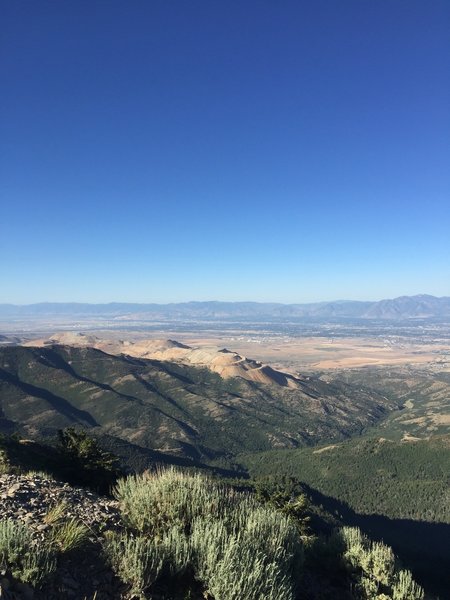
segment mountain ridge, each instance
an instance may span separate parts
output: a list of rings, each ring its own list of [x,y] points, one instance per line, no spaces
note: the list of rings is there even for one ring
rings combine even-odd
[[[186,365],[205,367],[218,374],[223,378],[240,377],[246,380],[269,385],[275,384],[291,388],[299,388],[302,384],[301,378],[296,377],[289,373],[279,371],[268,365],[241,355],[236,352],[223,348],[219,350],[202,347],[192,347],[174,340],[154,339],[135,341],[111,340],[80,332],[61,332],[47,338],[39,339],[24,343],[25,347],[46,347],[58,345],[65,345],[81,348],[94,348],[109,354],[130,356],[136,358],[151,359],[163,361],[172,361]]]
[[[85,428],[160,452],[202,460],[244,452],[303,446],[325,440],[338,440],[354,435],[383,418],[388,412],[399,408],[398,404],[379,394],[337,383],[329,384],[316,378],[306,378],[294,388],[280,385],[270,385],[237,377],[224,378],[204,366],[110,354],[94,348],[55,345],[46,347],[0,346],[0,430],[10,433],[17,429],[30,437],[54,435],[58,429],[75,426]]]
[[[450,317],[450,297],[445,296],[439,297],[426,294],[412,296],[400,296],[396,298],[376,301],[341,300],[310,303],[294,303],[290,304],[263,302],[243,302],[197,301],[161,304],[153,303],[124,303],[116,302],[96,304],[84,303],[58,303],[48,302],[25,305],[0,304],[0,318],[11,319],[23,317],[66,316],[103,316],[115,319],[128,318],[163,318],[167,319],[196,318],[214,319],[223,318],[284,318],[288,317],[307,318],[350,318],[373,319],[397,319]]]

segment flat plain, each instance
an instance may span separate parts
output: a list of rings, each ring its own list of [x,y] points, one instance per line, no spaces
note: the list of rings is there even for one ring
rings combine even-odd
[[[334,338],[330,337],[278,337],[246,335],[226,335],[220,334],[204,337],[182,334],[180,338],[185,343],[193,346],[226,347],[245,356],[269,363],[276,368],[294,373],[301,370],[318,371],[334,369],[358,368],[368,366],[380,366],[423,365],[450,371],[450,344],[445,341],[424,342],[407,338],[351,337]]]

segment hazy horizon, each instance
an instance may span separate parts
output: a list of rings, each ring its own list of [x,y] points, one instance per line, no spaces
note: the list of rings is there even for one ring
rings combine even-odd
[[[400,298],[431,297],[438,298],[445,298],[450,297],[445,295],[439,296],[427,293],[418,293],[416,294],[403,294],[394,297],[372,298],[341,298],[321,299],[309,301],[302,301],[286,302],[275,300],[246,299],[242,300],[238,299],[230,300],[226,300],[214,298],[202,299],[192,299],[176,301],[169,301],[163,302],[149,300],[135,301],[108,300],[104,302],[84,301],[70,301],[57,301],[47,300],[23,303],[2,301],[0,305],[27,306],[37,304],[75,304],[100,305],[123,304],[150,305],[192,304],[197,303],[229,303],[234,304],[245,303],[268,304],[279,304],[283,305],[298,304],[309,304],[357,302],[370,302],[374,303],[386,300],[394,300]]]

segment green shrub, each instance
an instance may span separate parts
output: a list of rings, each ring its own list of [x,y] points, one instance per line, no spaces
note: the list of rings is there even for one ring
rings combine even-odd
[[[406,570],[401,570],[397,575],[395,584],[393,585],[392,592],[392,596],[393,600],[423,600],[424,596],[424,590],[413,581],[411,572]]]
[[[159,539],[127,533],[123,534],[115,532],[109,532],[106,537],[104,545],[104,550],[108,561],[120,578],[131,586],[131,593],[141,596],[158,578],[162,573],[172,577],[182,575],[185,571],[192,567],[193,561],[191,545],[186,535],[176,528],[172,528]]]
[[[411,573],[403,570],[399,571],[395,555],[390,547],[380,542],[372,542],[357,528],[345,527],[340,530],[340,535],[345,547],[343,554],[344,561],[351,568],[353,577],[356,581],[356,587],[363,599],[371,600],[386,597],[395,600],[422,600],[424,596],[424,590],[413,581]]]
[[[139,536],[135,537],[131,534],[120,535],[116,533],[110,533],[106,538],[104,547],[106,555],[112,567],[121,580],[130,585],[131,593],[140,597],[144,597],[144,591],[156,581],[167,561],[166,549],[164,545],[156,543],[155,540]]]
[[[7,474],[11,473],[11,466],[8,455],[5,448],[0,447],[0,475]]]
[[[60,463],[59,471],[64,480],[68,480],[71,484],[86,486],[100,493],[108,494],[121,473],[118,460],[114,455],[101,449],[96,439],[89,436],[83,429],[67,428],[58,432],[59,442],[58,446]]]
[[[214,518],[221,518],[234,507],[237,494],[234,490],[218,484],[199,474],[187,474],[170,468],[153,473],[147,473],[140,475],[135,475],[119,480],[113,492],[120,505],[123,517],[127,525],[138,532],[151,534],[158,536],[171,527],[177,526],[188,533],[194,519],[202,516]]]
[[[133,593],[141,595],[163,575],[179,576],[188,571],[193,572],[208,593],[218,600],[291,600],[294,596],[294,584],[299,574],[303,557],[302,541],[293,520],[269,506],[260,506],[251,495],[234,491],[198,474],[186,474],[172,468],[155,473],[129,477],[118,482],[115,491],[125,522],[135,533],[109,535],[104,549],[112,565],[122,580],[130,584]]]
[[[283,570],[276,560],[271,560],[261,553],[255,553],[248,540],[238,537],[229,539],[223,555],[218,563],[214,565],[207,578],[204,582],[209,592],[216,598],[220,598],[224,600],[253,600],[257,598],[263,598],[267,600],[293,600],[293,587],[291,578]]]
[[[174,527],[167,532],[161,541],[165,549],[167,560],[166,567],[172,576],[180,576],[193,567],[194,560],[193,553],[193,549],[191,541],[183,532],[180,532],[178,528]]]
[[[55,570],[56,564],[54,554],[48,545],[43,543],[39,544],[33,539],[30,531],[27,526],[17,521],[8,519],[0,521],[0,563],[1,569],[11,574],[13,578],[25,583],[29,583],[34,586],[38,586],[47,576]]]
[[[238,520],[240,527],[235,531],[230,531],[230,524],[223,521],[212,522],[204,519],[199,520],[194,524],[191,539],[196,555],[196,573],[212,596],[224,600],[253,600],[257,598],[268,600],[288,600],[294,597],[294,583],[298,575],[302,560],[302,546],[297,530],[290,520],[265,507],[253,508],[247,507],[246,521],[242,510]]]
[[[270,477],[258,480],[255,484],[256,500],[266,503],[294,520],[301,535],[306,536],[311,533],[310,524],[311,526],[310,503],[299,481],[292,477],[288,478],[284,477]]]
[[[379,542],[373,542],[370,547],[367,570],[371,572],[375,580],[385,586],[390,586],[393,582],[396,565],[395,557],[391,547]]]

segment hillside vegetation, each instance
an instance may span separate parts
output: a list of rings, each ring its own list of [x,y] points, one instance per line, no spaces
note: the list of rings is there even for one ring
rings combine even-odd
[[[0,431],[18,436],[0,438],[0,472],[19,477],[31,469],[49,473],[54,477],[107,494],[122,472],[110,452],[119,455],[123,468],[140,473],[155,464],[183,464],[240,479],[232,496],[274,512],[295,523],[303,557],[298,577],[276,579],[284,584],[289,580],[290,597],[303,600],[401,598],[393,592],[400,583],[396,559],[387,579],[379,579],[370,571],[380,555],[391,557],[390,550],[381,550],[376,544],[389,543],[424,587],[442,600],[450,587],[448,560],[450,445],[447,429],[449,379],[445,371],[434,375],[409,368],[329,372],[320,376],[291,378],[292,386],[275,380],[270,385],[237,377],[224,377],[204,366],[122,355],[111,355],[97,348],[53,345],[42,347],[0,347]],[[193,558],[200,551],[193,541],[194,523],[190,521],[177,533],[157,530],[173,518],[180,525],[174,498],[181,486],[190,499],[198,492],[208,507],[202,518],[213,514],[220,502],[213,497],[217,486],[203,476],[173,475],[166,512],[144,509],[139,505],[153,485],[159,509],[164,506],[161,478],[136,478],[120,483],[123,527],[109,533],[99,532],[96,544],[123,594],[158,594],[179,600],[176,591],[170,588],[169,579],[178,581],[191,599],[205,595],[228,599]],[[269,477],[279,483],[281,477],[294,478],[302,485],[287,492],[259,493]],[[165,540],[155,564],[149,557],[156,550],[144,536]],[[345,525],[360,528],[360,533],[331,533],[332,527]],[[297,493],[307,494],[317,509],[309,510]],[[240,542],[245,536],[226,526],[224,531]],[[244,489],[258,489],[257,496],[241,495]],[[357,544],[359,551],[347,555],[348,545]],[[189,517],[187,505],[181,509],[184,519]],[[134,509],[125,497],[137,499]],[[220,540],[219,529],[211,536]],[[230,493],[219,486],[225,498]],[[131,563],[121,562],[129,555]]]
[[[239,457],[240,462],[246,467],[251,476],[258,477],[275,474],[295,477],[324,494],[340,500],[360,514],[379,514],[395,519],[414,519],[420,521],[450,523],[450,507],[448,494],[450,479],[450,437],[443,436],[427,440],[412,442],[397,442],[380,438],[360,438],[333,445],[287,451],[276,451]]]
[[[118,458],[110,453],[103,450],[95,439],[87,435],[85,431],[70,428],[63,430],[59,430],[57,438],[52,445],[25,439],[20,439],[17,435],[9,436],[0,434],[0,474],[25,474],[29,472],[36,472],[45,473],[53,478],[77,485],[88,487],[100,493],[108,493],[120,475],[124,474],[120,466]]]
[[[450,585],[450,558],[448,550],[448,542],[450,534],[449,488],[450,478],[450,440],[448,436],[439,436],[413,442],[387,440],[379,437],[354,439],[338,444],[286,451],[273,451],[256,455],[239,456],[241,468],[245,467],[252,478],[281,477],[294,477],[309,486],[315,501],[341,517],[347,523],[359,526],[371,535],[389,543],[414,572],[420,581],[442,598],[446,598]]]
[[[36,348],[14,346],[0,348],[0,431],[11,432],[18,429],[29,437],[52,436],[59,429],[75,426],[84,427],[128,443],[178,456],[206,460],[220,456],[231,457],[240,452],[254,452],[280,447],[293,448],[326,440],[337,440],[359,433],[397,407],[397,404],[374,392],[357,390],[339,382],[327,383],[315,378],[303,379],[295,389],[280,385],[266,385],[237,377],[224,378],[207,368],[176,363],[110,355],[96,349],[59,346]]]
[[[391,549],[382,543],[372,542],[356,528],[342,528],[325,537],[313,534],[302,535],[295,518],[268,503],[262,504],[251,494],[237,491],[198,474],[189,474],[171,469],[120,479],[114,490],[115,504],[102,503],[104,513],[119,514],[102,522],[86,521],[95,505],[91,496],[84,513],[79,513],[80,500],[87,501],[80,491],[34,477],[0,479],[7,484],[10,515],[16,501],[17,516],[0,519],[0,558],[5,575],[0,584],[1,596],[11,593],[20,598],[35,594],[37,599],[82,598],[86,569],[110,572],[112,577],[99,576],[94,596],[97,600],[138,598],[232,600],[318,600],[332,597],[338,600],[423,600],[424,592],[414,581],[410,572],[401,568]],[[65,494],[65,505],[59,501],[43,514],[44,529],[33,519],[23,518],[20,508],[25,503],[24,488],[39,498],[40,489],[51,490],[53,495]],[[95,563],[88,567],[86,557]]]
[[[392,368],[376,368],[372,367],[360,369],[339,370],[322,375],[323,379],[330,383],[337,381],[366,390],[371,390],[389,398],[400,406],[401,410],[390,413],[383,421],[377,424],[377,430],[379,435],[389,439],[410,441],[425,440],[435,437],[448,435],[450,422],[450,371],[446,370],[408,366]]]

